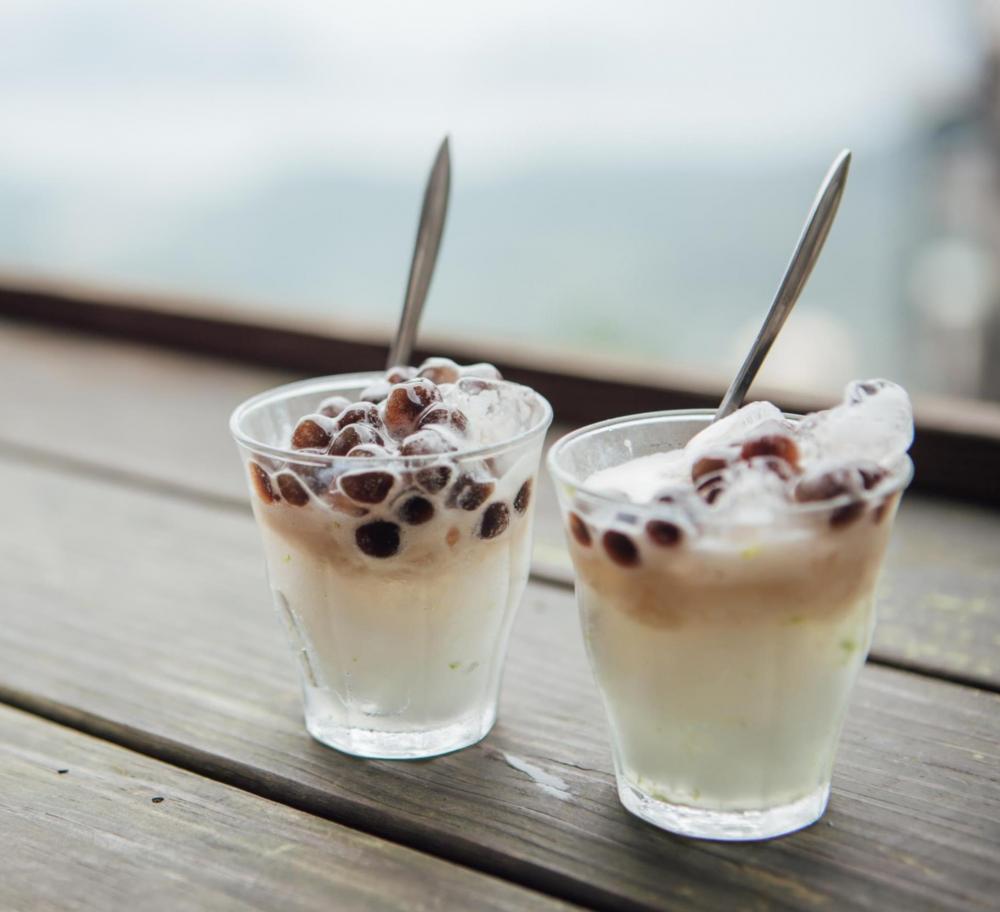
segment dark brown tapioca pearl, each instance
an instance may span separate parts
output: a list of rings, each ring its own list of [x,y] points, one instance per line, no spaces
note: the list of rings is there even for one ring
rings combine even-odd
[[[584,547],[589,547],[592,543],[592,537],[588,527],[582,518],[574,512],[568,513],[568,525],[571,535],[578,544]]]
[[[332,510],[336,512],[343,513],[351,517],[360,518],[368,515],[370,511],[365,507],[361,506],[353,501],[345,494],[337,489],[333,488],[324,495],[324,498]]]
[[[855,522],[863,513],[866,505],[861,501],[856,501],[832,510],[829,519],[830,526],[833,528],[841,528]]]
[[[426,492],[433,494],[438,493],[446,487],[451,479],[452,471],[451,466],[444,464],[438,464],[419,469],[414,474],[415,483]]]
[[[342,476],[339,481],[340,489],[355,502],[366,504],[377,504],[385,500],[396,481],[396,477],[391,473],[383,471],[364,471],[348,473]]]
[[[327,398],[322,401],[318,409],[318,413],[330,418],[336,418],[347,408],[351,406],[351,400],[343,396],[335,395]]]
[[[800,502],[817,502],[845,495],[857,495],[864,491],[871,490],[888,475],[886,470],[874,463],[862,462],[844,466],[819,474],[806,477],[799,481],[795,488],[795,499]]]
[[[329,444],[335,433],[335,427],[332,421],[324,415],[316,414],[302,418],[294,429],[291,440],[291,444],[294,449],[319,449],[324,448]]]
[[[282,472],[276,476],[276,483],[282,497],[289,503],[295,506],[304,506],[309,500],[309,495],[307,490],[297,478],[289,472]]]
[[[252,461],[248,463],[248,470],[251,483],[254,491],[262,502],[270,504],[275,502],[281,498],[274,490],[270,476],[260,465]]]
[[[417,376],[417,369],[411,366],[402,365],[398,365],[389,369],[386,373],[385,379],[390,385],[394,385],[405,382]]]
[[[417,378],[392,387],[385,401],[383,421],[390,434],[397,439],[403,439],[415,431],[418,418],[430,406],[441,401],[441,395],[435,384],[424,378]]]
[[[391,389],[391,384],[384,380],[380,380],[371,384],[362,391],[359,398],[363,401],[375,404],[383,402],[387,397]]]
[[[478,531],[479,536],[484,539],[496,538],[508,528],[510,517],[510,512],[506,503],[499,501],[491,504],[484,510]]]
[[[414,432],[403,439],[400,449],[400,455],[408,456],[438,455],[456,451],[457,447],[440,432],[432,428],[428,428]]]
[[[724,480],[718,475],[714,475],[705,478],[696,488],[697,493],[704,501],[710,505],[714,504],[724,491],[726,486]]]
[[[369,402],[358,402],[349,404],[337,417],[336,429],[341,430],[349,425],[356,424],[368,425],[378,430],[382,429],[383,423],[377,406]]]
[[[602,537],[602,543],[606,552],[613,562],[621,566],[626,567],[636,566],[639,562],[639,551],[634,541],[626,534],[612,530],[607,530]]]
[[[351,449],[345,456],[352,458],[370,458],[385,457],[389,455],[389,451],[385,447],[374,444],[362,444]]]
[[[646,523],[645,530],[650,539],[656,544],[663,547],[670,547],[678,545],[683,540],[683,532],[679,526],[669,521],[651,520]]]
[[[421,365],[418,372],[418,376],[428,379],[438,385],[454,383],[459,379],[460,373],[459,365],[447,358],[429,358]]]
[[[882,500],[873,510],[873,523],[880,524],[889,512],[893,503],[894,496],[889,496]]]
[[[528,479],[522,484],[515,497],[513,502],[513,506],[516,513],[523,516],[529,505],[532,492],[532,480]]]
[[[747,441],[741,446],[740,459],[749,460],[759,457],[773,457],[786,463],[794,470],[798,470],[800,454],[797,445],[793,439],[784,435],[776,434],[769,434]]]
[[[418,420],[417,427],[421,429],[431,426],[441,426],[464,435],[468,429],[468,420],[464,413],[458,409],[444,406],[433,406],[422,414]]]
[[[786,482],[792,480],[797,474],[797,470],[785,460],[781,458],[773,456],[759,456],[748,459],[748,464],[752,467],[765,469]]]
[[[492,495],[495,488],[494,482],[476,478],[469,474],[464,473],[458,477],[448,496],[447,507],[455,507],[468,511],[473,511],[479,508]]]
[[[410,525],[421,525],[431,520],[435,512],[435,507],[431,501],[421,495],[413,495],[403,500],[398,509],[397,514],[402,521]]]
[[[695,482],[707,475],[717,473],[726,467],[728,463],[726,459],[716,456],[705,456],[698,459],[692,467],[691,478]]]
[[[375,521],[359,526],[355,534],[357,547],[365,554],[376,558],[387,558],[396,554],[400,546],[400,527],[395,523],[384,521]]]
[[[384,446],[385,440],[374,428],[366,424],[351,424],[342,429],[331,442],[328,451],[331,455],[340,456],[345,456],[356,447],[366,445]]]

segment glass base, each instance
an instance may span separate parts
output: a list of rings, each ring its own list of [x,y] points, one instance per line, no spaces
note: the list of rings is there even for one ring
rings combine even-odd
[[[748,841],[768,839],[793,832],[816,822],[825,812],[829,795],[829,783],[795,802],[764,810],[730,811],[711,810],[669,803],[649,796],[630,784],[620,781],[618,787],[620,800],[627,810],[651,824],[675,834],[695,838],[725,841]]]
[[[324,745],[353,756],[369,759],[424,759],[450,753],[477,743],[489,733],[495,721],[495,715],[491,713],[482,717],[465,720],[442,727],[421,731],[388,731],[342,726],[327,719],[306,717],[306,728],[311,736]]]

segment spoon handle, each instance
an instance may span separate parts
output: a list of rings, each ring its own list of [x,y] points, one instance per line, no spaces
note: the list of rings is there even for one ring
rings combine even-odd
[[[843,193],[851,159],[851,152],[845,149],[835,159],[823,181],[766,318],[750,351],[726,393],[715,416],[716,421],[727,416],[740,407],[769,350],[797,300],[819,256],[831,227]]]
[[[411,263],[404,304],[397,333],[388,355],[387,368],[408,363],[412,353],[420,318],[433,274],[446,218],[450,185],[450,162],[449,141],[446,135],[439,148],[426,187]]]

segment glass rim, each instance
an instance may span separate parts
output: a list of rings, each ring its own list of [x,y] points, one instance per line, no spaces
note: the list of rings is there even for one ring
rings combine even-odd
[[[253,409],[300,394],[315,391],[336,394],[338,385],[344,387],[369,384],[385,378],[383,371],[327,375],[296,381],[267,389],[241,402],[230,415],[229,429],[237,444],[255,453],[295,464],[326,466],[346,463],[355,466],[359,463],[357,457],[310,452],[272,445],[255,439],[241,428],[241,422]],[[553,409],[547,399],[531,387],[509,381],[478,378],[494,384],[527,390],[542,409],[541,417],[528,428],[513,436],[492,444],[445,453],[405,456],[397,453],[364,458],[364,467],[398,464],[402,460],[409,465],[422,465],[435,464],[445,460],[460,461],[477,458],[485,458],[502,453],[546,431],[553,420]]]
[[[669,505],[656,502],[637,503],[589,488],[559,465],[558,460],[560,452],[585,435],[617,426],[675,418],[713,418],[716,412],[715,408],[703,409],[694,408],[655,411],[616,417],[587,425],[563,435],[550,447],[546,459],[547,467],[554,481],[574,488],[573,493],[582,493],[588,497],[617,509],[625,508],[661,515],[669,510]],[[914,470],[912,461],[908,454],[903,454],[894,466],[888,470],[890,474],[881,485],[857,495],[845,494],[822,501],[806,502],[788,502],[782,512],[797,515],[825,513],[853,503],[876,501],[904,490],[912,479]],[[709,519],[728,525],[746,525],[725,516],[717,516]],[[802,420],[802,415],[784,412],[783,416],[795,422]],[[752,521],[751,526],[760,524]]]

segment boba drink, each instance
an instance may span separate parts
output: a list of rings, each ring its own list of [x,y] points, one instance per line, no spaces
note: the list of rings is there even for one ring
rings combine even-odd
[[[906,392],[886,380],[851,383],[840,406],[801,419],[789,418],[769,403],[754,403],[713,424],[711,413],[670,412],[620,419],[581,430],[557,443],[549,457],[566,523],[586,644],[611,728],[620,797],[628,809],[661,827],[683,834],[724,839],[764,838],[799,828],[819,818],[826,806],[835,752],[851,689],[868,651],[874,626],[874,592],[900,494],[911,475],[912,414]]]

